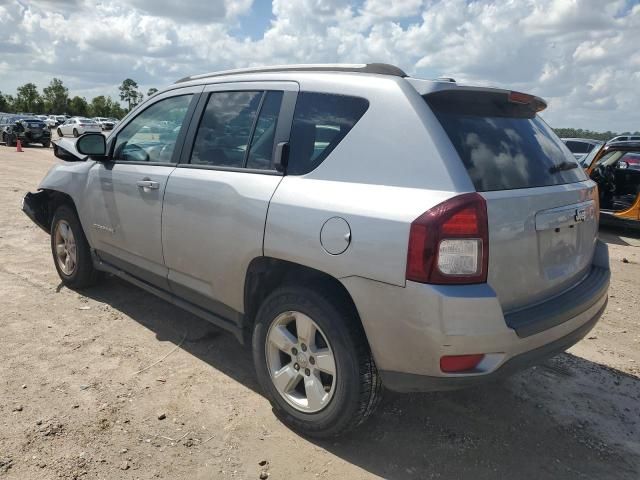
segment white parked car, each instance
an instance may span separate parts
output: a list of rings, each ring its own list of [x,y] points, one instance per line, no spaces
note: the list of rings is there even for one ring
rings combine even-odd
[[[100,125],[101,129],[104,130],[112,130],[115,124],[115,122],[108,118],[104,117],[94,117],[93,120]]]
[[[76,137],[88,132],[93,132],[100,133],[102,130],[101,126],[92,119],[81,117],[72,117],[57,128],[57,132],[60,137],[67,135],[72,135]]]

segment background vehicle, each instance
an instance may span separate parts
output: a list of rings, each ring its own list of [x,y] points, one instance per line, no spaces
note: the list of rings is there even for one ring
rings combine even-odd
[[[561,139],[579,162],[595,148],[597,147],[599,148],[604,142],[598,140],[577,138],[563,138]]]
[[[337,435],[360,424],[376,407],[382,385],[397,391],[428,391],[453,389],[488,381],[565,350],[590,331],[606,306],[609,277],[607,247],[597,240],[597,188],[554,133],[536,114],[547,106],[541,98],[517,92],[411,78],[394,66],[375,64],[275,67],[223,72],[186,78],[151,97],[126,116],[111,135],[91,134],[56,142],[56,155],[74,162],[55,167],[40,185],[41,192],[25,196],[23,211],[51,235],[51,252],[61,280],[71,288],[84,288],[97,280],[100,271],[109,271],[230,331],[241,341],[251,345],[257,377],[279,417],[295,429],[317,437]]]
[[[608,141],[607,143],[613,143],[621,141],[633,141],[640,142],[640,136],[638,135],[621,135],[613,138]]]
[[[600,196],[601,218],[602,223],[621,223],[640,228],[640,141],[636,142],[627,141],[608,143],[601,148],[589,159],[588,172],[592,179],[598,183]]]
[[[103,130],[112,130],[115,124],[111,119],[104,117],[94,117],[93,119],[102,129]]]
[[[55,128],[60,125],[66,121],[66,117],[63,116],[49,115],[46,120],[45,122],[49,128]]]
[[[51,142],[51,134],[45,123],[36,117],[32,117],[16,115],[6,115],[0,118],[0,140],[8,146],[14,147],[19,139],[22,145],[26,145],[36,143],[42,144],[43,147],[48,148]]]
[[[72,135],[76,137],[88,132],[94,132],[98,133],[102,131],[102,128],[93,120],[82,117],[71,117],[56,129],[59,136]]]

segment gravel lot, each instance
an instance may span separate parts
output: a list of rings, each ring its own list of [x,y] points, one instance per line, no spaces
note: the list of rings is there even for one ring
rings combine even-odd
[[[113,277],[82,294],[62,287],[52,264],[48,236],[19,211],[23,193],[34,190],[46,171],[56,162],[51,150],[33,146],[21,154],[0,144],[0,328],[0,478],[15,479],[174,479],[261,478],[284,479],[388,478],[395,479],[597,478],[640,479],[640,240],[637,234],[610,230],[601,234],[610,246],[613,273],[610,302],[603,319],[591,334],[568,352],[499,384],[463,391],[423,395],[386,394],[378,413],[358,431],[336,441],[314,442],[298,436],[279,423],[259,391],[249,352],[239,346],[231,336],[195,317]]]

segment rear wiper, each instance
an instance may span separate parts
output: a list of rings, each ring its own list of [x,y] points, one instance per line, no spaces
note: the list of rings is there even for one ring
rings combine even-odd
[[[566,161],[564,161],[559,164],[549,169],[549,173],[553,174],[558,172],[565,171],[577,168],[579,164],[575,163],[571,163]]]

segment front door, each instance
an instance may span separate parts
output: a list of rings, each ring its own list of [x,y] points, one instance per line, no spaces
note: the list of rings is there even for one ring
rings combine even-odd
[[[128,121],[112,135],[108,147],[112,161],[97,163],[91,168],[88,184],[92,223],[90,228],[92,243],[101,259],[147,282],[167,289],[167,270],[164,265],[161,236],[162,202],[168,177],[175,168],[189,121],[197,102],[197,92],[192,88],[165,93]]]

